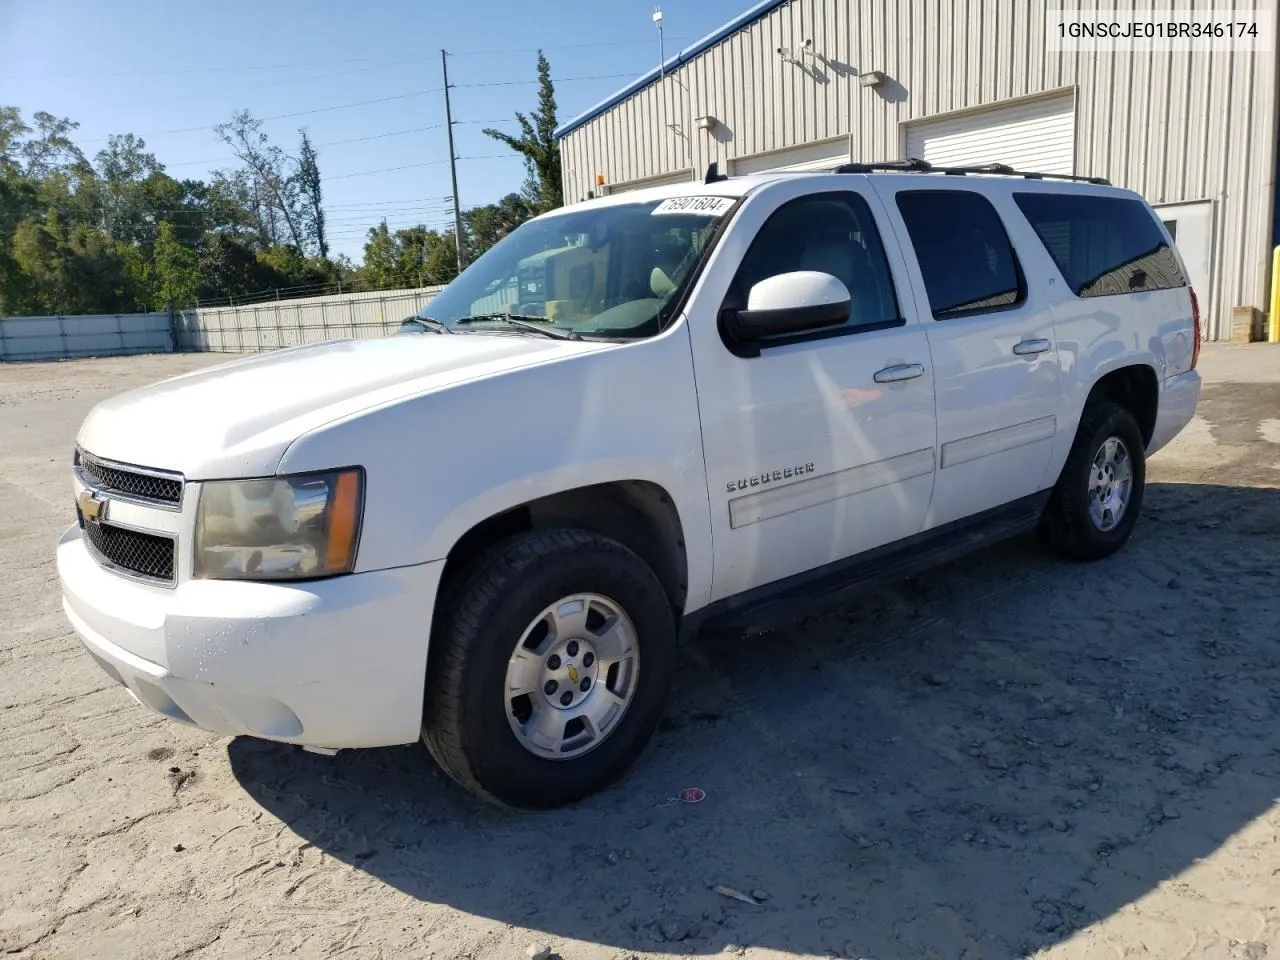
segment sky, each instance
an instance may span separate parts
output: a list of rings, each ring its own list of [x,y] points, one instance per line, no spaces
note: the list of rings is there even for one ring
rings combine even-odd
[[[27,120],[40,109],[79,122],[75,141],[91,158],[113,133],[140,135],[171,176],[201,178],[235,163],[211,128],[242,108],[265,120],[263,130],[280,146],[294,153],[303,126],[318,148],[332,249],[360,261],[367,229],[385,216],[392,229],[421,223],[452,229],[440,49],[448,51],[459,195],[464,208],[494,201],[524,183],[524,164],[506,146],[481,134],[486,125],[516,133],[513,113],[536,108],[536,51],[541,46],[550,61],[562,124],[658,64],[659,54],[653,0],[347,0],[204,0],[0,0],[0,105],[18,106]],[[744,11],[754,0],[667,0],[662,5],[667,57]]]

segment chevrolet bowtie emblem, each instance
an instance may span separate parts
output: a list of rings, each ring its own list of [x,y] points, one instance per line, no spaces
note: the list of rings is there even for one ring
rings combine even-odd
[[[580,674],[576,667],[572,664],[567,666],[567,671],[571,680],[575,684],[579,682]]]
[[[99,497],[97,491],[86,489],[78,496],[78,505],[82,516],[86,522],[106,520],[107,501]]]

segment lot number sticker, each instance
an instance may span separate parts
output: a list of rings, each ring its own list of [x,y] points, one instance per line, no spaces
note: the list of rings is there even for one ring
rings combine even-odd
[[[688,196],[671,198],[663,201],[652,211],[653,215],[695,213],[717,216],[723,215],[734,203],[734,198],[719,196]]]

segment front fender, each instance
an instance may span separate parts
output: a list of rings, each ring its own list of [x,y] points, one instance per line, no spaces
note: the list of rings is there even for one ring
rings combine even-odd
[[[363,465],[366,473],[365,509],[357,558],[357,570],[385,569],[442,559],[465,532],[483,520],[540,497],[601,483],[639,479],[661,486],[670,495],[684,526],[689,573],[688,602],[691,609],[709,597],[711,576],[710,519],[696,394],[686,326],[681,324],[658,337],[586,355],[576,355],[457,385],[336,421],[299,439],[287,453],[280,472],[324,469],[336,462]]]

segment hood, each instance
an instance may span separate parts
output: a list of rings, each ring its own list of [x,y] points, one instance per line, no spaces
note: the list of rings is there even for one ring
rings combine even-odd
[[[478,333],[450,335],[422,333],[367,340],[332,341],[256,355],[185,374],[110,398],[94,407],[83,424],[77,439],[82,449],[97,456],[129,464],[179,472],[192,480],[271,475],[290,444],[308,431],[363,410],[444,389],[455,384],[561,358],[599,351],[611,345],[586,341],[557,341],[537,336]]]

